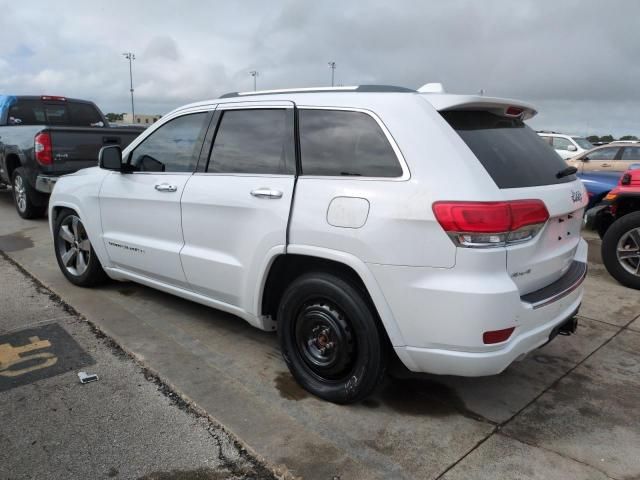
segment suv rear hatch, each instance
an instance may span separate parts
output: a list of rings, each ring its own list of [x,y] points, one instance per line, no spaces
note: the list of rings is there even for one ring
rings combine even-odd
[[[524,108],[504,105],[500,108],[481,109],[476,106],[472,109],[457,108],[439,112],[456,131],[483,166],[500,190],[504,201],[521,200],[543,200],[550,217],[533,239],[506,245],[506,268],[520,292],[521,296],[548,286],[567,273],[572,265],[580,239],[583,212],[588,200],[584,187],[574,174],[565,171],[567,165],[548,144],[523,122]]]

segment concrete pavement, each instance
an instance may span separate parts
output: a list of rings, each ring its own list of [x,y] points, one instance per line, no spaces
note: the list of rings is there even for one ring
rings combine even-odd
[[[0,256],[0,444],[0,479],[88,479],[111,478],[176,479],[180,478],[217,479],[273,478],[269,471],[237,445],[232,437],[207,419],[191,410],[118,348],[96,334],[87,323],[51,298],[51,292],[40,287],[8,261]],[[80,384],[77,373],[84,370],[99,375],[97,382]]]
[[[45,221],[23,221],[16,216],[8,193],[0,196],[0,248],[180,393],[189,402],[214,417],[275,469],[288,475],[314,479],[395,478],[628,478],[640,477],[640,466],[636,463],[640,415],[630,400],[637,393],[638,377],[635,339],[639,332],[640,298],[640,293],[617,285],[607,274],[593,250],[578,336],[560,337],[498,376],[478,379],[413,375],[398,367],[376,395],[356,406],[336,406],[309,396],[295,384],[280,357],[275,335],[255,330],[238,318],[130,283],[115,283],[91,291],[70,285],[58,271]],[[594,366],[611,365],[604,374]],[[604,375],[609,383],[598,388]],[[599,396],[590,404],[589,394]]]

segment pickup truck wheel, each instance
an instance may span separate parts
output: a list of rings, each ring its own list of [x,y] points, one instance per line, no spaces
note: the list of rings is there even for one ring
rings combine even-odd
[[[39,218],[44,216],[47,208],[46,204],[41,197],[41,194],[34,189],[28,182],[23,167],[19,167],[13,172],[12,185],[15,205],[18,213],[22,218],[29,219]]]
[[[320,272],[306,274],[293,281],[286,290],[280,304],[278,316],[278,333],[283,356],[291,373],[301,386],[313,394],[328,401],[343,404],[356,402],[368,396],[380,382],[386,370],[387,348],[385,336],[373,311],[361,292],[350,283],[335,275]]]
[[[75,212],[68,210],[60,214],[54,227],[54,239],[56,259],[62,272],[69,281],[79,286],[88,287],[103,283],[107,278],[94,251],[82,222]]]
[[[601,250],[603,261],[608,271],[617,281],[626,286],[636,289],[640,289],[640,212],[635,212],[623,216],[614,222],[609,228],[603,238]]]

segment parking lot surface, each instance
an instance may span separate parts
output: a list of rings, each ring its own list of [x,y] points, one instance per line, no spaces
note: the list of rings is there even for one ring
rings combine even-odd
[[[207,412],[268,464],[288,476],[325,479],[498,478],[591,479],[640,477],[640,328],[640,293],[617,284],[607,273],[599,259],[597,238],[587,232],[590,248],[590,268],[577,336],[559,337],[498,376],[482,378],[443,377],[411,374],[397,364],[376,395],[357,405],[337,406],[311,397],[294,382],[280,356],[275,335],[258,331],[236,317],[134,284],[117,282],[91,291],[73,286],[60,274],[55,260],[46,221],[24,221],[15,214],[9,193],[0,193],[0,250],[63,299],[196,408]],[[183,443],[200,449],[199,439],[185,437]],[[97,404],[109,402],[103,397]]]
[[[107,341],[74,313],[51,298],[51,293],[39,285],[4,258],[0,258],[0,423],[0,479],[68,479],[72,478],[217,479],[269,478],[269,473],[234,442],[233,438],[202,415],[197,415],[121,350]],[[99,375],[96,382],[81,384],[77,375],[80,370]]]

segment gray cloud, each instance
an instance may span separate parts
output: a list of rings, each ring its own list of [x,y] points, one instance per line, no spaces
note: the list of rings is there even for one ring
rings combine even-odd
[[[595,0],[499,0],[399,1],[307,2],[292,0],[262,2],[114,1],[101,6],[76,0],[58,4],[49,16],[50,4],[38,1],[21,4],[0,0],[0,28],[4,39],[0,46],[0,93],[45,93],[92,98],[106,111],[128,111],[128,66],[120,53],[135,51],[134,76],[138,112],[161,113],[187,102],[214,97],[227,91],[252,89],[251,69],[260,70],[259,88],[326,85],[331,79],[327,61],[337,61],[336,80],[339,84],[386,83],[417,87],[429,81],[442,81],[449,92],[473,93],[482,88],[487,94],[528,100],[537,106],[541,114],[531,122],[533,126],[582,133],[640,134],[640,61],[640,40],[637,28],[640,3],[634,0],[619,0],[605,3]]]

